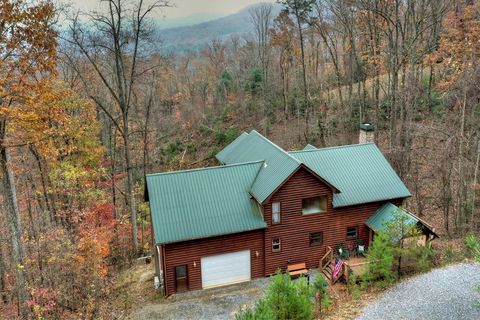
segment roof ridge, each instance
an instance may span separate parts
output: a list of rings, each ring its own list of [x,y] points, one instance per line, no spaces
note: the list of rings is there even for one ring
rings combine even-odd
[[[272,141],[265,137],[254,129],[252,129],[250,133],[254,133],[260,137],[274,147],[279,151],[283,153],[300,165],[302,162],[297,159],[290,154],[282,148],[276,144],[272,142]]]
[[[337,146],[327,147],[320,148],[307,150],[299,150],[289,151],[290,155],[292,153],[311,152],[316,152],[324,150],[328,150],[345,148],[354,147],[358,147],[365,146],[374,145],[378,147],[375,143],[363,143],[361,144],[353,144]]]
[[[202,171],[208,170],[219,169],[227,168],[252,164],[261,163],[265,162],[265,160],[258,160],[254,161],[238,163],[237,163],[226,165],[215,166],[209,167],[196,168],[181,170],[163,172],[147,174],[146,177],[153,176],[167,175],[171,174],[184,173]]]

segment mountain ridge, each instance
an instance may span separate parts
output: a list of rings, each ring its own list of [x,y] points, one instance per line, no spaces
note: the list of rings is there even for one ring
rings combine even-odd
[[[197,51],[205,47],[213,40],[225,41],[236,35],[241,36],[250,33],[253,29],[250,19],[249,11],[257,6],[271,3],[258,3],[259,4],[250,5],[242,9],[236,13],[231,14],[211,20],[192,25],[169,28],[157,29],[158,35],[162,42],[160,49],[163,54],[176,53],[185,54]],[[274,17],[279,13],[282,8],[280,4],[272,3]]]

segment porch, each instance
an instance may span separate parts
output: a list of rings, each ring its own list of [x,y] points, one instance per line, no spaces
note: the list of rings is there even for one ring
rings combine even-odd
[[[364,255],[360,254],[347,255],[345,258],[341,258],[331,247],[327,247],[327,251],[325,255],[320,259],[319,268],[319,272],[325,275],[325,276],[332,285],[339,281],[342,277],[348,282],[351,275],[354,275],[358,277],[364,274],[367,270],[367,263],[366,259]]]

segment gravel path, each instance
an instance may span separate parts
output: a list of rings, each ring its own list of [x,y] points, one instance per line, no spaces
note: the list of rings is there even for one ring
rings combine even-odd
[[[480,307],[474,306],[475,301],[480,301],[480,294],[474,290],[480,283],[480,264],[459,264],[439,269],[415,277],[397,285],[385,292],[383,297],[369,305],[365,308],[362,315],[356,320],[386,320],[390,319],[401,320],[411,319],[446,320],[466,319],[470,320],[480,319]]]
[[[192,319],[199,320],[218,320],[233,319],[242,306],[252,307],[257,299],[261,297],[263,290],[269,282],[269,278],[261,278],[239,284],[211,289],[192,291],[173,295],[166,299],[162,299],[157,302],[141,306],[130,315],[127,319],[132,320],[188,320]]]
[[[127,319],[132,320],[189,320],[193,319],[198,320],[220,320],[233,319],[242,307],[253,307],[258,299],[263,296],[263,292],[271,278],[260,278],[251,281],[239,284],[211,289],[191,291],[173,295],[165,299],[161,299],[157,302],[139,306]],[[312,272],[310,280],[312,284],[316,276],[319,273]]]

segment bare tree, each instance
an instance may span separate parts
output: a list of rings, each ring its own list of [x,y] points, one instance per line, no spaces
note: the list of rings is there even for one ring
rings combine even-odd
[[[254,27],[254,31],[257,43],[258,49],[258,56],[262,68],[263,80],[263,86],[264,92],[268,85],[268,69],[270,57],[270,41],[271,35],[270,30],[272,26],[273,22],[273,6],[270,4],[261,4],[254,7],[249,11],[251,21]]]
[[[310,139],[309,138],[309,129],[308,131],[309,123],[309,93],[307,81],[304,41],[304,27],[305,23],[309,21],[309,16],[312,10],[312,7],[315,1],[316,0],[282,0],[278,1],[285,6],[285,11],[294,16],[298,30],[300,47],[301,51],[301,55],[302,75],[304,96],[305,114],[306,127],[305,136],[306,140]]]
[[[104,97],[90,88],[89,76],[69,54],[63,56],[73,67],[76,71],[86,92],[102,112],[107,116],[121,136],[124,144],[124,152],[125,170],[127,177],[126,185],[132,232],[132,244],[135,255],[138,251],[137,226],[137,211],[134,190],[134,183],[133,166],[131,152],[130,133],[131,115],[134,105],[135,88],[138,78],[150,68],[140,63],[143,57],[149,55],[152,42],[153,29],[148,18],[154,11],[171,5],[168,0],[140,1],[136,2],[125,0],[106,0],[105,5],[105,11],[77,14],[70,22],[68,35],[63,39],[78,50],[80,57],[84,58],[105,88],[109,97]],[[80,22],[81,15],[90,21],[87,25]]]

